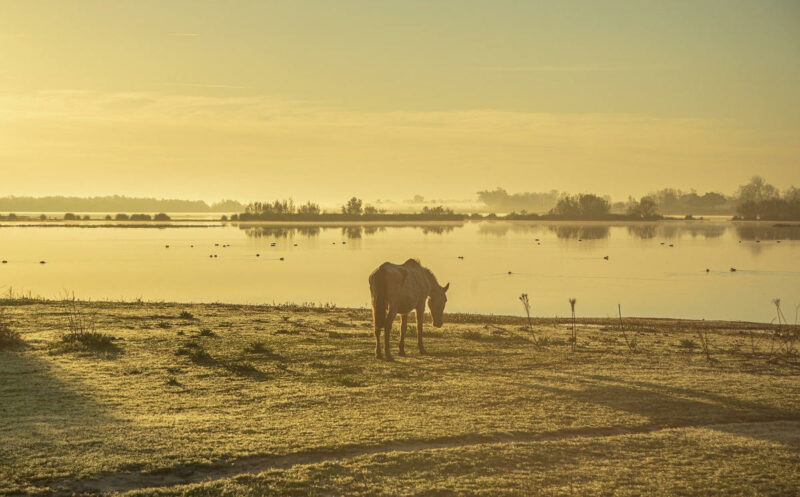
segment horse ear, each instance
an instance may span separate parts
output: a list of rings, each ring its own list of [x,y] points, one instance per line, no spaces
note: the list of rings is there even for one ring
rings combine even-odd
[[[447,289],[448,291],[450,285],[449,284],[448,282],[443,288],[443,291],[446,292],[447,292]]]

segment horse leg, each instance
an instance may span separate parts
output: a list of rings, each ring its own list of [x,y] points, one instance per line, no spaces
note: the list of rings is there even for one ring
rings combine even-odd
[[[418,349],[421,354],[426,354],[425,347],[424,349],[423,342],[422,333],[423,329],[424,311],[424,307],[420,308],[417,308],[415,312],[416,318],[417,333]]]
[[[398,352],[400,356],[405,356],[404,346],[404,342],[407,326],[408,314],[401,314],[401,326],[399,346],[399,352]]]
[[[384,330],[384,353],[386,360],[393,360],[392,355],[390,351],[390,333],[393,321],[396,315],[396,311],[390,308],[387,314]]]
[[[381,330],[380,327],[376,326],[374,331],[375,335],[376,343],[375,352],[376,358],[381,359],[382,359],[382,355],[380,341]]]

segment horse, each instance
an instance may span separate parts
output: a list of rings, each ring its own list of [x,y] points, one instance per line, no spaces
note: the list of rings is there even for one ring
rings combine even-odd
[[[375,353],[378,360],[382,358],[380,339],[381,330],[384,330],[384,354],[387,360],[392,360],[389,341],[392,324],[396,315],[401,314],[401,331],[398,354],[405,357],[404,342],[407,325],[408,315],[413,309],[416,315],[418,348],[421,355],[426,353],[423,344],[422,334],[425,306],[427,301],[433,320],[433,325],[438,328],[443,325],[443,313],[447,300],[446,293],[450,285],[440,286],[436,278],[430,270],[422,266],[418,260],[410,259],[400,265],[385,262],[369,275],[369,283],[372,300],[374,330],[376,341]]]

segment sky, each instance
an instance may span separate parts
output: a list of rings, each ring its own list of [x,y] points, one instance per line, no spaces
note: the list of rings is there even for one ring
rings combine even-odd
[[[732,192],[756,173],[782,188],[800,184],[800,8],[796,0],[653,1],[369,0],[216,1],[194,0],[74,0],[69,2],[0,0],[0,195],[123,195],[215,200],[288,198],[333,202],[357,195],[369,200],[410,198],[473,199],[476,191],[501,186],[512,192],[558,190],[607,194],[619,200],[665,187]]]

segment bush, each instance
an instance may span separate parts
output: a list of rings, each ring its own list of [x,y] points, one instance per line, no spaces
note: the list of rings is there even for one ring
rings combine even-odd
[[[77,305],[77,301],[74,299],[66,301],[65,311],[67,318],[67,330],[61,337],[60,343],[56,347],[62,351],[81,351],[115,353],[119,351],[119,349],[114,342],[115,338],[110,335],[96,331],[96,327],[93,316],[81,312]]]
[[[165,213],[159,213],[154,216],[154,220],[157,221],[169,221],[172,219]]]
[[[130,219],[130,218],[127,214],[121,213],[119,213],[115,215],[114,219],[117,221],[126,221]]]
[[[73,332],[65,333],[61,338],[61,343],[65,346],[65,350],[82,350],[112,352],[118,349],[114,343],[114,337],[107,334],[95,331],[86,331],[82,332]]]
[[[80,219],[78,218],[80,217],[73,213],[65,213],[64,216],[64,220],[75,220]]]
[[[129,219],[132,221],[148,221],[152,220],[152,217],[148,214],[132,214]]]
[[[10,321],[5,314],[4,310],[0,308],[0,350],[5,350],[21,346],[24,342],[19,333],[13,330],[10,325]]]

